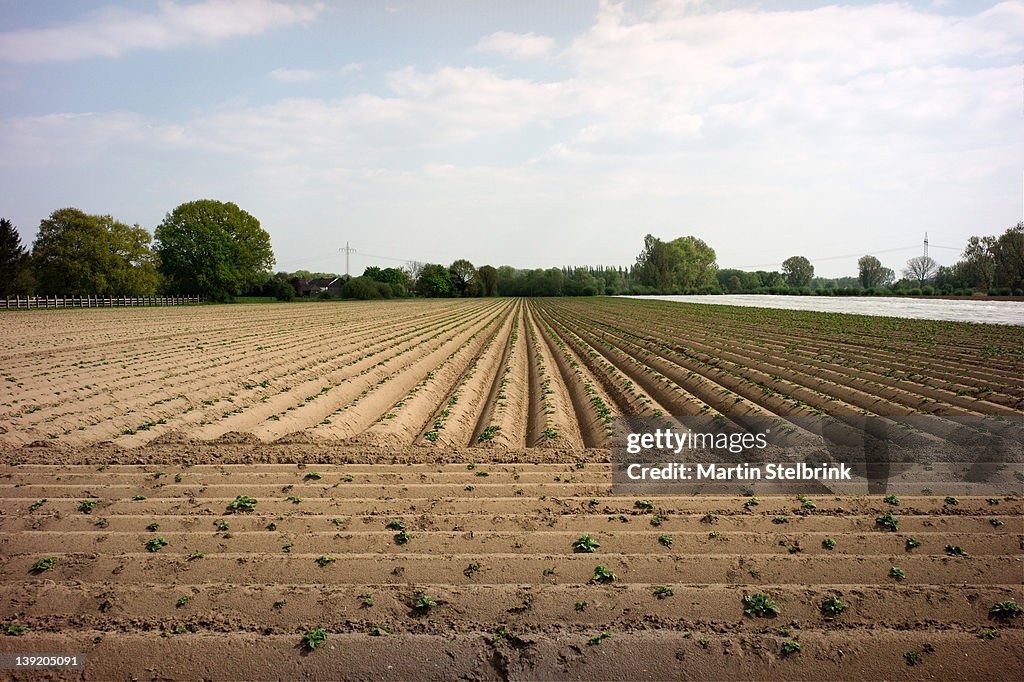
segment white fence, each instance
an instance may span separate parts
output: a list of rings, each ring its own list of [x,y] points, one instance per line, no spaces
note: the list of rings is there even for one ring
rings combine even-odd
[[[62,296],[30,296],[27,297],[0,298],[0,309],[73,308],[163,306],[193,304],[204,302],[205,298],[197,296],[145,297]]]

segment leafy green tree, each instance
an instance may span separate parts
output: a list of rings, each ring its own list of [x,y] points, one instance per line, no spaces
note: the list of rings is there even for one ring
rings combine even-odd
[[[451,295],[452,291],[452,285],[450,277],[449,269],[439,264],[425,264],[420,270],[416,285],[417,292],[422,296],[431,297],[446,297]]]
[[[274,260],[269,234],[261,228],[258,220],[234,204],[210,200],[199,200],[182,204],[169,213],[156,230],[161,271],[167,279],[168,288],[177,293],[208,295],[215,300],[228,300],[259,280],[262,273],[273,267]]]
[[[565,292],[565,276],[563,272],[560,268],[549,268],[546,270],[536,272],[540,273],[538,281],[539,287],[535,295],[542,296],[562,296]]]
[[[275,280],[272,285],[273,289],[273,294],[276,299],[280,301],[291,301],[296,295],[296,291],[292,284],[286,281],[281,281]]]
[[[808,286],[814,275],[814,268],[807,258],[802,256],[792,256],[784,261],[782,265],[782,272],[788,285],[795,288]]]
[[[476,276],[479,283],[481,296],[489,297],[497,295],[498,291],[498,271],[493,266],[485,265],[479,268]]]
[[[936,288],[943,292],[954,292],[957,290],[965,290],[973,288],[973,285],[968,282],[965,273],[964,261],[960,261],[952,266],[940,266],[936,272],[935,279],[935,284]]]
[[[153,239],[149,232],[137,225],[129,226],[113,219],[109,216],[98,216],[108,235],[109,244],[113,257],[110,278],[113,292],[131,296],[152,295],[159,286],[159,278],[156,255],[152,248]]]
[[[465,259],[460,259],[453,262],[449,268],[450,279],[452,288],[459,296],[474,296],[478,286],[476,282],[476,269],[471,262]]]
[[[702,240],[692,235],[675,239],[670,243],[680,254],[674,273],[675,286],[684,291],[706,287],[714,283],[717,270],[716,256],[715,251]]]
[[[865,289],[870,289],[888,286],[893,282],[895,277],[894,273],[891,269],[884,267],[876,257],[869,255],[865,255],[858,260],[858,276],[861,286]]]
[[[781,273],[774,271],[756,271],[754,274],[759,283],[752,288],[774,288],[783,287],[787,284]]]
[[[958,273],[968,286],[986,291],[994,285],[996,270],[996,262],[995,253],[997,245],[997,237],[989,236],[980,237],[973,236],[969,238],[962,256],[962,260],[956,266]]]
[[[385,282],[376,280],[368,276],[364,276],[353,278],[346,282],[341,291],[341,298],[366,300],[387,298],[391,298],[393,294],[391,285]]]
[[[379,281],[386,283],[391,286],[394,296],[403,297],[409,295],[409,291],[411,287],[411,282],[406,272],[402,269],[389,267],[382,270]]]
[[[45,294],[142,296],[155,293],[159,280],[156,269],[156,259],[151,247],[152,238],[146,230],[138,226],[131,227],[108,216],[89,215],[76,208],[57,209],[47,218],[41,221],[39,233],[33,247],[32,258],[40,293]]]
[[[1015,290],[1024,289],[1024,221],[1006,230],[996,241],[994,252],[994,257],[996,269],[994,280],[997,286],[1004,287]]]
[[[568,277],[565,280],[563,293],[568,296],[593,296],[604,291],[598,292],[599,284],[597,279],[586,267],[578,267],[571,270]]]
[[[32,256],[40,293],[45,295],[58,294],[104,295],[113,293],[108,278],[110,251],[106,245],[106,236],[102,225],[97,219],[76,208],[66,208],[53,211],[50,216],[41,221],[39,232],[33,246]]]
[[[22,242],[19,234],[11,221],[5,218],[0,220],[0,296],[30,293],[31,285],[29,281],[29,255]]]
[[[600,281],[598,285],[603,286],[603,291],[599,292],[608,295],[616,295],[622,293],[625,288],[625,279],[622,272],[618,269],[609,267],[602,270],[599,277]]]
[[[719,269],[716,274],[717,281],[721,289],[730,293],[735,293],[744,289],[743,283],[745,275],[749,274],[737,269]]]
[[[364,270],[363,277],[368,277],[379,283],[385,283],[389,285],[394,296],[407,296],[409,287],[409,278],[407,273],[403,270],[396,268],[386,268],[382,269],[377,266],[369,266]]]
[[[680,265],[682,254],[670,244],[663,241],[649,234],[645,236],[643,249],[637,258],[636,264],[639,283],[656,289],[661,292],[668,292],[674,288],[676,268]]]
[[[382,269],[378,266],[369,266],[364,269],[363,277],[368,277],[376,281],[384,281],[381,279],[382,275]]]
[[[646,235],[643,249],[637,258],[636,267],[638,280],[641,285],[652,287],[661,293],[669,293],[676,290],[691,290],[712,285],[717,271],[716,254],[704,241],[692,236],[681,237],[666,243],[651,235]]]

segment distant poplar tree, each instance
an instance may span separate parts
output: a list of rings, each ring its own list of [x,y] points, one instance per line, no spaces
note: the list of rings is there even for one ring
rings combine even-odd
[[[6,296],[15,294],[28,293],[25,281],[28,269],[29,260],[28,253],[22,242],[19,234],[10,219],[2,218],[0,222],[0,295]]]

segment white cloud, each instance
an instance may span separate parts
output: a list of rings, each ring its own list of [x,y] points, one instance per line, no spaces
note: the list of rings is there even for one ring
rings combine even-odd
[[[1024,21],[1011,20],[1024,13],[1024,3],[1010,1],[973,17],[952,17],[928,13],[906,5],[833,6],[805,11],[732,10],[712,13],[699,3],[655,5],[650,14],[635,17],[619,4],[602,4],[593,27],[573,42],[563,55],[574,64],[578,89],[594,119],[581,129],[574,142],[590,144],[661,137],[667,141],[718,139],[729,145],[727,134],[762,138],[776,136],[779,129],[802,130],[807,145],[841,134],[886,135],[901,131],[913,136],[934,132],[929,125],[948,126],[952,134],[963,135],[968,124],[1008,125],[1011,112],[1000,104],[1017,84],[1006,80],[1002,64],[1015,55],[1024,36]]]
[[[335,70],[316,69],[304,69],[276,68],[268,73],[268,77],[278,82],[292,84],[316,82],[332,76],[344,77],[361,71],[364,66],[360,63],[349,63]]]
[[[334,101],[315,99],[286,99],[267,106],[230,109],[196,121],[196,127],[210,143],[244,155],[255,155],[261,158],[298,158],[305,155],[376,155],[397,149],[434,148],[514,131],[539,120],[562,117],[571,111],[564,87],[520,79],[505,79],[487,70],[443,68],[428,74],[408,67],[392,73],[387,80],[394,96],[361,94]]]
[[[483,38],[475,45],[474,50],[484,52],[493,52],[517,60],[535,59],[546,57],[553,51],[555,43],[552,38],[531,33],[522,34],[500,31]]]
[[[97,57],[117,57],[129,51],[139,49],[164,49],[199,43],[212,43],[235,37],[257,35],[276,27],[312,21],[324,10],[322,3],[293,5],[271,0],[207,0],[198,3],[184,4],[170,0],[161,0],[155,14],[110,7],[95,12],[75,23],[49,28],[23,29],[0,33],[0,61],[22,63],[72,60]]]
[[[163,125],[148,121],[143,116],[130,112],[116,111],[99,113],[62,113],[0,120],[0,147],[6,151],[0,159],[0,165],[11,167],[79,167],[109,158],[112,152],[134,149],[144,149],[148,152],[158,152],[178,149],[189,146],[184,129],[177,125]]]
[[[540,121],[560,119],[577,111],[570,86],[502,77],[487,69],[443,68],[426,74],[410,67],[389,74],[390,96],[359,94],[334,100],[309,97],[284,99],[253,107],[240,99],[169,125],[126,112],[70,113],[0,120],[0,141],[7,152],[0,163],[36,166],[52,163],[75,165],[108,154],[158,152],[181,149],[240,160],[279,164],[305,162],[312,164],[336,163],[336,159],[371,158],[399,150],[431,149],[511,133]],[[278,69],[276,77],[299,83],[306,73]]]
[[[508,78],[498,70],[449,65],[430,70],[407,65],[351,96],[288,98],[254,106],[240,99],[166,123],[124,112],[59,115],[0,120],[0,163],[45,181],[47,167],[152,156],[190,182],[201,165],[211,192],[242,196],[284,223],[299,204],[308,208],[312,225],[325,213],[400,236],[413,257],[420,233],[463,243],[486,215],[493,244],[508,244],[507,261],[530,265],[526,230],[545,240],[545,253],[566,253],[565,262],[600,261],[602,253],[634,253],[644,230],[668,237],[695,232],[714,245],[724,265],[749,265],[787,257],[795,242],[808,256],[834,254],[835,234],[855,234],[859,248],[890,244],[917,226],[973,233],[999,229],[1009,177],[1019,192],[1021,143],[1019,45],[1024,43],[1024,2],[1008,2],[971,16],[946,16],[906,4],[832,6],[791,12],[738,9],[712,13],[713,4],[663,2],[636,16],[617,4],[603,4],[591,27],[556,56],[549,38],[498,33],[476,45],[514,59],[531,55],[558,59],[560,79]],[[269,77],[286,82],[329,80],[361,68],[275,69]]]
[[[273,80],[285,83],[302,83],[315,81],[320,79],[327,75],[325,71],[318,70],[277,68],[271,71],[268,75]]]

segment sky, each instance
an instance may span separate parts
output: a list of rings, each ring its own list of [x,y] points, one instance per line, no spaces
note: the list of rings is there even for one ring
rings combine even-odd
[[[1022,219],[1024,201],[1024,2],[848,2],[774,1],[407,0],[318,2],[311,0],[0,0],[0,216],[12,219],[29,247],[43,218],[68,205],[153,230],[177,204],[204,198],[233,202],[256,217],[271,236],[278,269],[344,272],[347,242],[355,275],[368,265],[396,266],[408,260],[449,264],[457,258],[498,266],[631,265],[648,233],[667,240],[692,234],[715,248],[720,268],[775,269],[792,254],[809,257],[821,277],[856,275],[856,258],[871,253],[899,273],[929,233],[932,257],[944,265],[956,261],[969,235],[999,234]]]

